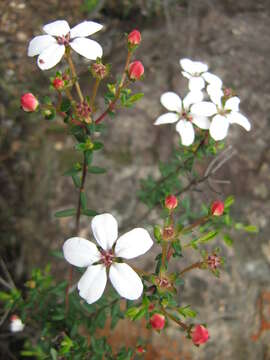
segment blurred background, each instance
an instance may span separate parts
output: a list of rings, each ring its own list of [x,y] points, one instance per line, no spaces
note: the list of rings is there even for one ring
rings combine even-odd
[[[270,246],[269,229],[270,207],[269,167],[270,151],[270,73],[269,69],[270,47],[270,0],[84,0],[16,0],[12,1],[0,0],[0,116],[1,120],[0,135],[0,193],[1,254],[16,284],[22,287],[32,267],[45,265],[49,260],[53,265],[53,272],[65,276],[66,264],[51,257],[50,251],[59,249],[65,239],[72,234],[75,225],[70,218],[55,219],[53,215],[58,210],[72,207],[77,197],[70,179],[61,175],[75,161],[72,140],[66,136],[65,129],[60,121],[47,122],[36,115],[26,115],[20,108],[19,101],[21,93],[30,91],[39,96],[48,94],[49,76],[53,76],[55,70],[42,72],[36,67],[35,59],[27,57],[27,46],[32,37],[41,33],[41,26],[57,19],[66,19],[72,26],[87,19],[103,23],[105,28],[94,37],[102,45],[106,62],[112,63],[112,75],[120,74],[123,68],[126,54],[124,34],[136,28],[142,32],[142,43],[134,56],[145,65],[145,79],[134,86],[146,95],[133,109],[120,111],[116,118],[106,120],[105,149],[97,155],[97,163],[109,170],[103,176],[88,176],[87,189],[90,207],[100,212],[112,212],[118,219],[123,229],[136,222],[147,209],[136,198],[140,180],[151,174],[158,176],[158,161],[169,157],[178,138],[173,126],[153,127],[153,122],[163,110],[159,102],[160,94],[169,90],[184,95],[188,82],[180,75],[179,58],[186,57],[208,63],[210,70],[222,78],[227,86],[235,88],[241,99],[241,109],[252,122],[252,131],[248,133],[238,126],[232,126],[226,143],[235,149],[235,156],[221,168],[218,174],[220,179],[230,180],[230,183],[219,187],[224,196],[232,194],[237,198],[233,213],[235,219],[258,226],[261,231],[257,234],[235,233],[233,248],[222,248],[226,255],[227,262],[220,280],[197,270],[188,274],[180,298],[183,304],[191,304],[199,313],[198,321],[207,322],[212,340],[198,350],[172,325],[165,335],[151,334],[152,347],[146,359],[201,359],[270,360],[270,331],[264,331],[256,342],[250,338],[259,331],[260,323],[258,301],[263,298],[262,314],[270,321],[269,291],[270,287]],[[90,92],[92,85],[84,58],[74,57],[85,93]],[[211,202],[216,196],[204,183],[192,196],[194,207],[203,195],[204,201]],[[89,237],[89,219],[83,218],[80,235]],[[153,223],[159,216],[155,209],[140,225]],[[148,254],[142,264],[145,268],[152,269],[152,255]],[[181,268],[197,258],[191,256],[175,266]],[[98,100],[102,110],[103,100],[101,94]]]

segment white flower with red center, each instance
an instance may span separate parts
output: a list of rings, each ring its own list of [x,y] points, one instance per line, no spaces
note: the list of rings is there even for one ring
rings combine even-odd
[[[181,74],[189,80],[189,87],[190,91],[199,91],[203,89],[207,83],[212,85],[216,87],[222,87],[222,80],[217,76],[209,72],[208,71],[208,65],[204,63],[197,61],[193,61],[189,59],[183,58],[185,59],[180,59],[179,63],[183,70]]]
[[[23,324],[22,320],[16,315],[12,315],[10,319],[10,331],[14,333],[23,331],[23,330],[25,326],[25,324]]]
[[[107,273],[111,282],[118,293],[123,297],[130,300],[138,299],[141,295],[143,290],[143,285],[141,279],[133,269],[128,265],[122,262],[122,259],[131,259],[141,255],[148,251],[152,247],[153,242],[148,232],[142,228],[136,228],[123,235],[118,238],[118,225],[116,219],[110,214],[102,214],[94,217],[91,224],[93,234],[98,244],[97,246],[93,243],[83,238],[75,237],[66,240],[63,246],[63,251],[65,259],[71,264],[78,267],[88,267],[78,283],[78,288],[80,296],[90,304],[96,302],[102,295],[105,289],[107,281]]]
[[[55,66],[62,58],[65,52],[67,46],[70,46],[74,51],[88,59],[93,60],[102,57],[102,48],[96,41],[85,38],[99,31],[103,26],[95,22],[89,21],[85,21],[70,29],[69,24],[64,20],[58,20],[44,26],[43,29],[46,35],[37,36],[30,41],[28,49],[28,56],[33,57],[38,55],[37,64],[41,70],[47,70]]]
[[[176,130],[180,135],[182,144],[186,146],[190,145],[194,142],[195,134],[193,123],[197,126],[202,129],[209,129],[210,123],[209,119],[206,117],[195,115],[189,110],[192,104],[202,101],[203,97],[203,93],[200,91],[193,91],[189,92],[183,100],[174,92],[167,92],[162,95],[160,99],[161,103],[169,112],[162,115],[158,117],[154,124],[155,125],[169,124],[177,122],[176,126]]]
[[[212,138],[217,141],[222,140],[227,136],[228,131],[230,124],[237,124],[243,127],[246,131],[250,131],[251,125],[248,119],[243,115],[239,111],[239,107],[240,99],[235,96],[231,97],[226,100],[223,91],[219,88],[210,85],[206,88],[212,102],[207,101],[203,101],[192,105],[191,110],[194,114],[209,117],[213,117],[211,123],[209,131]]]

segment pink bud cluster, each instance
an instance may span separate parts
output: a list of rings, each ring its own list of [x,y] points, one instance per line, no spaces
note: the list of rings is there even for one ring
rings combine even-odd
[[[209,333],[207,329],[207,328],[202,325],[196,325],[194,329],[191,334],[191,337],[194,344],[198,346],[205,343],[209,340]]]

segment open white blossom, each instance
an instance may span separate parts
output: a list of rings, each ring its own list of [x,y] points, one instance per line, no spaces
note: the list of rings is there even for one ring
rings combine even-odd
[[[77,25],[71,29],[66,20],[58,20],[44,26],[43,29],[46,35],[37,36],[30,41],[28,49],[28,56],[33,57],[38,55],[37,64],[41,70],[47,70],[55,66],[62,58],[65,52],[67,46],[70,46],[74,51],[90,60],[95,60],[99,57],[102,57],[102,48],[96,41],[85,38],[100,30],[103,26],[95,22],[89,21],[85,21]]]
[[[25,326],[25,324],[23,324],[22,320],[16,315],[12,315],[10,319],[10,331],[14,333],[23,331],[23,330]]]
[[[216,87],[222,87],[222,80],[217,76],[209,72],[208,71],[208,65],[204,63],[190,60],[190,59],[185,58],[179,60],[181,66],[183,70],[181,74],[189,80],[189,87],[190,91],[199,91],[203,89],[207,83],[212,85]]]
[[[108,272],[111,283],[119,294],[123,297],[130,300],[135,300],[141,296],[143,289],[142,281],[135,271],[128,265],[122,262],[122,259],[131,259],[141,255],[148,251],[152,247],[153,242],[148,232],[142,228],[136,228],[123,235],[118,238],[118,225],[116,220],[111,214],[105,213],[94,217],[91,223],[93,234],[99,246],[83,238],[75,237],[66,240],[63,246],[63,251],[65,259],[71,264],[78,267],[88,267],[78,283],[78,288],[80,296],[90,304],[95,302],[103,295],[107,281],[107,272]]]
[[[230,124],[237,124],[243,127],[245,130],[250,131],[251,125],[248,119],[243,115],[239,111],[239,107],[240,99],[235,96],[229,98],[225,101],[223,101],[224,94],[222,90],[213,86],[208,85],[207,89],[208,93],[212,102],[207,101],[203,101],[192,105],[191,110],[195,114],[209,117],[213,116],[210,127],[210,134],[213,139],[217,141],[222,140],[227,136],[228,131]]]
[[[176,130],[180,135],[182,144],[186,146],[190,145],[194,142],[195,134],[193,123],[197,126],[202,129],[209,129],[210,123],[209,119],[207,117],[194,115],[190,109],[191,105],[195,103],[203,101],[203,93],[200,91],[192,91],[194,92],[189,92],[183,100],[174,92],[167,92],[162,95],[160,99],[161,103],[169,112],[162,115],[158,117],[154,124],[155,125],[168,124],[177,122],[176,126]]]

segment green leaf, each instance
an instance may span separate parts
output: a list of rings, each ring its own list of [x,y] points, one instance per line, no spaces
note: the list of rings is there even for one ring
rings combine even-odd
[[[178,309],[179,314],[185,317],[195,318],[197,314],[197,312],[191,309],[190,306],[190,305],[187,306],[179,308]]]
[[[257,227],[253,225],[245,225],[241,223],[236,223],[235,225],[235,229],[239,230],[243,230],[250,233],[258,233],[258,231],[259,231]]]
[[[76,174],[74,175],[72,175],[72,179],[74,184],[76,188],[79,188],[81,186],[81,182],[80,177]]]
[[[234,204],[234,200],[235,201],[233,196],[228,196],[230,197],[227,197],[224,203],[224,208],[226,209],[230,207],[230,206]]]
[[[54,251],[50,251],[50,254],[55,257],[57,258],[64,259],[64,256],[62,251],[56,250],[52,250]]]
[[[90,217],[96,216],[98,214],[95,210],[89,209],[83,209],[82,211],[82,215],[84,215]]]
[[[94,145],[93,148],[94,151],[97,151],[103,148],[104,147],[103,143],[99,142],[94,142],[93,145]]]
[[[86,158],[86,162],[88,166],[90,165],[93,159],[93,152],[90,150],[85,151],[85,154],[84,154]]]
[[[74,208],[70,209],[68,209],[59,211],[54,214],[55,217],[59,218],[72,216],[76,214],[76,209]]]
[[[57,360],[58,359],[58,355],[57,351],[53,348],[51,348],[50,351],[51,356],[53,360]]]
[[[201,243],[204,243],[209,241],[215,237],[218,233],[218,231],[213,230],[209,232],[205,235],[194,241]]]
[[[85,143],[79,143],[75,145],[75,149],[79,151],[85,151],[86,150],[86,146]]]
[[[69,99],[65,98],[62,101],[60,109],[62,112],[66,112],[70,109],[71,105],[71,103]]]
[[[227,234],[225,234],[223,238],[224,242],[227,246],[232,247],[233,245],[233,239]]]
[[[106,172],[107,170],[104,168],[103,168],[96,166],[92,166],[88,168],[88,172],[91,173],[98,174],[102,174]]]

